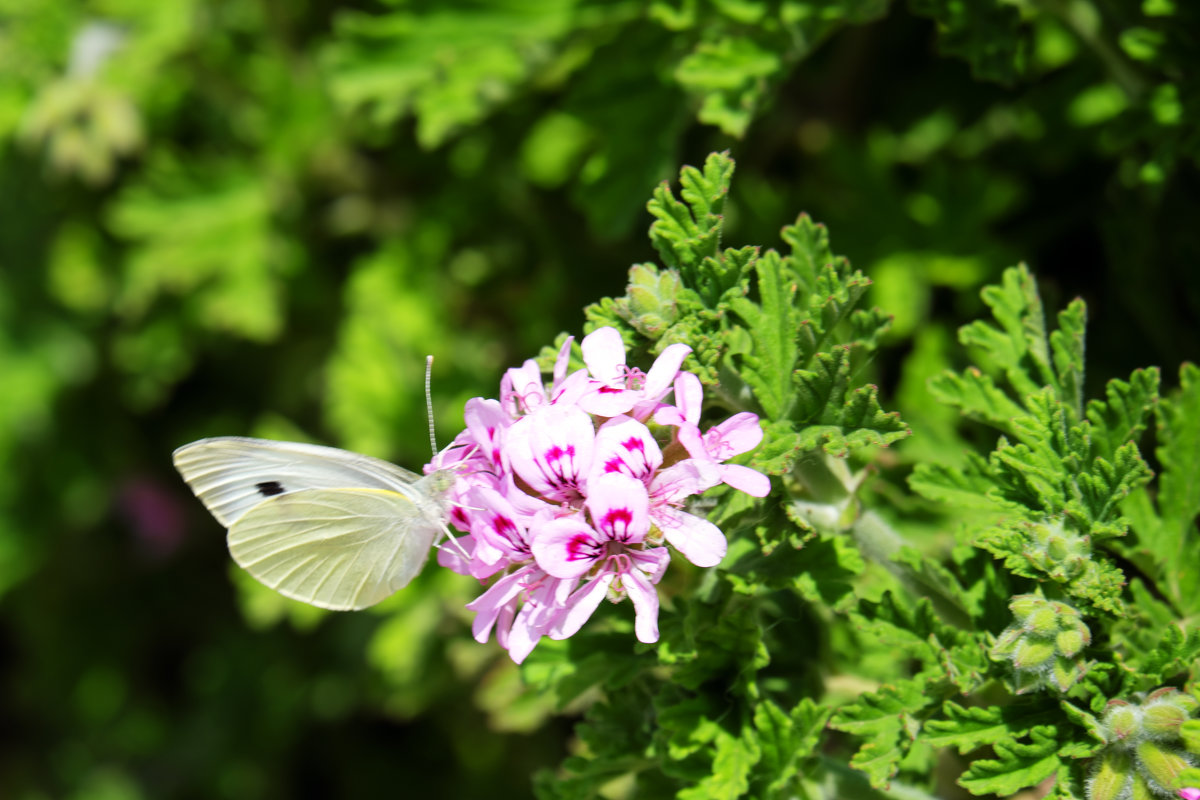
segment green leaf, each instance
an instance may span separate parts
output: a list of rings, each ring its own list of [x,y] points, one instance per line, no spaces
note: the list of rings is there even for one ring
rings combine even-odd
[[[937,24],[939,49],[944,53],[964,59],[970,64],[972,73],[978,78],[1010,85],[1025,72],[1028,44],[1023,32],[1020,12],[1014,7],[996,3],[962,3],[951,0],[909,0],[914,13],[933,18]]]
[[[770,699],[759,700],[754,709],[754,726],[762,753],[758,770],[768,778],[767,793],[777,792],[786,788],[800,775],[801,763],[813,755],[832,709],[819,705],[810,698],[804,698],[788,714]]]
[[[1135,370],[1128,383],[1115,379],[1107,383],[1105,401],[1091,400],[1087,407],[1087,419],[1091,422],[1098,452],[1112,452],[1128,441],[1136,442],[1145,428],[1148,416],[1155,407],[1158,400],[1159,372],[1157,368]]]
[[[1142,691],[1160,686],[1182,674],[1189,675],[1195,671],[1200,657],[1200,629],[1190,628],[1185,632],[1178,623],[1165,626],[1157,643],[1147,652],[1136,652],[1128,658],[1129,665],[1136,668],[1135,672],[1127,673],[1126,677],[1131,690]]]
[[[163,294],[186,297],[187,318],[194,319],[196,325],[257,341],[270,341],[279,335],[283,324],[284,277],[298,265],[294,255],[277,237],[272,217],[274,212],[270,187],[261,176],[238,169],[235,164],[223,162],[198,164],[163,156],[152,163],[143,182],[129,184],[111,206],[110,225],[113,231],[133,244],[122,291],[116,302],[118,315],[140,321]]]
[[[1058,743],[1054,738],[1055,730],[1053,726],[1038,726],[1030,730],[1028,743],[1014,741],[994,743],[997,758],[976,760],[958,780],[959,784],[975,795],[993,794],[1010,795],[1026,787],[1034,786],[1057,771],[1061,763],[1057,755]]]
[[[851,351],[849,346],[836,346],[831,352],[818,354],[811,369],[797,370],[795,377],[795,407],[791,414],[800,424],[807,424],[800,431],[801,448],[808,450],[822,448],[832,455],[843,457],[853,450],[872,445],[885,446],[912,434],[896,412],[885,412],[879,404],[877,387],[868,384],[851,390]]]
[[[700,42],[696,49],[680,62],[674,76],[681,86],[704,98],[698,117],[701,122],[718,126],[725,133],[739,138],[744,135],[758,106],[767,95],[768,81],[782,71],[783,61],[775,46],[758,42],[753,36],[730,36],[714,42]]]
[[[867,773],[873,787],[882,788],[897,771],[900,762],[913,745],[925,710],[932,703],[938,703],[938,698],[928,696],[926,684],[920,680],[907,680],[882,687],[879,691],[861,696],[860,701],[840,707],[831,722],[830,727],[869,739],[852,757],[850,765]]]
[[[1084,335],[1086,324],[1086,306],[1081,299],[1077,298],[1058,314],[1059,328],[1050,335],[1050,342],[1061,399],[1073,411],[1074,419],[1082,418],[1083,409],[1084,353]]]
[[[1147,492],[1138,492],[1124,507],[1127,513],[1136,512],[1138,519],[1135,529],[1141,546],[1155,562],[1160,575],[1162,590],[1172,598],[1179,608],[1200,612],[1200,571],[1194,567],[1200,560],[1200,532],[1195,521],[1200,511],[1200,369],[1191,364],[1184,364],[1180,370],[1180,388],[1156,406],[1158,443],[1157,455],[1163,469],[1158,483],[1157,514]]]
[[[417,139],[426,150],[436,147],[464,126],[477,124],[523,85],[552,64],[560,40],[573,29],[573,0],[541,0],[535,3],[502,2],[480,7],[460,2],[444,3],[427,10],[392,10],[382,14],[344,11],[337,16],[334,38],[322,56],[333,100],[346,111],[369,113],[376,126],[387,126],[409,112],[417,118]]]
[[[730,309],[742,319],[753,341],[753,349],[739,358],[741,376],[751,388],[768,419],[779,420],[787,414],[792,398],[792,374],[800,353],[794,333],[802,321],[793,306],[797,288],[788,273],[784,260],[773,250],[768,250],[755,264],[759,302],[755,303],[746,298],[730,299]]]
[[[948,371],[934,377],[929,383],[929,390],[938,401],[957,407],[967,417],[985,422],[1003,431],[1010,432],[1013,419],[1026,414],[1025,409],[1010,399],[1008,395],[995,384],[991,377],[971,366],[961,374]]]
[[[706,800],[711,797],[720,800],[733,800],[743,796],[748,789],[750,772],[762,754],[754,740],[746,738],[736,737],[720,729],[715,740],[715,750],[711,774],[694,785],[680,791],[676,796],[680,800]]]
[[[988,359],[1004,370],[1009,380],[1020,394],[1033,394],[1042,386],[1052,384],[1053,378],[1050,368],[1043,309],[1034,278],[1024,265],[1004,271],[1001,284],[986,286],[981,295],[999,324],[999,328],[980,320],[963,327],[958,334],[963,345],[979,347]]]
[[[918,463],[908,481],[913,490],[926,497],[957,508],[996,509],[1001,504],[989,494],[993,486],[987,461],[974,452],[966,452],[966,466],[955,468],[931,462]]]
[[[1009,741],[1026,736],[1037,725],[1052,725],[1056,720],[1056,710],[1035,702],[1020,702],[1004,707],[964,707],[948,700],[942,708],[945,719],[931,719],[924,725],[921,741],[936,747],[956,747],[960,753],[964,754],[978,747]]]
[[[1158,500],[1160,512],[1164,523],[1178,532],[1180,540],[1195,539],[1195,519],[1200,513],[1200,368],[1187,362],[1180,368],[1180,388],[1157,406],[1159,448],[1157,454],[1163,469]]]
[[[735,164],[727,153],[708,155],[702,171],[687,165],[680,172],[680,201],[675,198],[668,183],[664,183],[656,188],[647,207],[655,219],[650,228],[650,240],[667,267],[679,270],[686,286],[699,292],[710,308],[728,286],[716,283],[699,268],[706,259],[716,259],[719,253],[723,219],[721,214]]]

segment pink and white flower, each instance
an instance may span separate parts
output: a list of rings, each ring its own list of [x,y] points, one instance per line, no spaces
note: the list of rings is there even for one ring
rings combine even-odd
[[[631,600],[635,615],[635,633],[641,642],[657,642],[659,601],[656,587],[668,567],[672,548],[699,567],[717,566],[727,551],[725,535],[711,522],[684,510],[691,498],[722,482],[759,497],[769,492],[769,480],[758,471],[723,462],[756,446],[763,435],[754,414],[742,413],[700,434],[702,387],[698,378],[679,369],[692,348],[680,343],[666,347],[647,373],[628,367],[620,333],[604,327],[584,338],[580,347],[586,368],[569,373],[570,338],[558,353],[549,387],[533,360],[504,373],[499,400],[472,399],[465,409],[466,428],[436,460],[438,468],[454,467],[458,476],[451,492],[451,524],[463,532],[456,547],[441,548],[438,563],[492,585],[466,607],[476,613],[472,632],[481,643],[495,631],[497,641],[517,663],[523,660],[542,637],[565,638],[577,632],[604,600]]]

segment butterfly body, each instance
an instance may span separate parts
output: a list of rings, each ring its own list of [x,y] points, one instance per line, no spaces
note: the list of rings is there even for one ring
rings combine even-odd
[[[218,437],[193,442],[174,451],[174,463],[190,487],[218,521],[227,528],[229,549],[236,562],[262,583],[293,599],[333,610],[353,610],[373,605],[408,584],[422,568],[448,517],[447,493],[454,480],[453,472],[443,469],[422,477],[382,460],[329,447],[242,437]]]

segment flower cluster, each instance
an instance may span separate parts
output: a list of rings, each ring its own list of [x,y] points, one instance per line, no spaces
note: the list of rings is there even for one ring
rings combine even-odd
[[[1014,668],[1017,695],[1049,685],[1062,694],[1068,692],[1090,666],[1080,654],[1091,642],[1091,634],[1079,611],[1067,603],[1049,600],[1037,595],[1027,594],[1014,597],[1009,606],[1015,617],[1014,621],[999,637],[991,652],[992,659],[1009,661]]]
[[[1087,787],[1088,800],[1128,800],[1132,798],[1198,798],[1195,787],[1184,788],[1186,770],[1195,767],[1200,759],[1200,746],[1185,734],[1184,725],[1194,718],[1200,706],[1196,698],[1167,686],[1152,692],[1139,704],[1113,699],[1108,704],[1100,726],[1107,744],[1095,762]]]
[[[584,368],[567,375],[571,340],[560,351],[549,387],[534,360],[505,373],[499,399],[474,398],[465,405],[466,428],[438,459],[437,468],[453,468],[457,476],[451,492],[451,524],[467,534],[438,552],[441,565],[492,583],[468,608],[477,613],[472,629],[477,640],[486,642],[492,630],[515,662],[521,662],[544,635],[558,640],[575,634],[606,597],[615,602],[627,597],[634,604],[636,637],[645,643],[658,640],[658,583],[667,568],[672,549],[700,567],[715,567],[726,553],[726,538],[714,524],[683,510],[688,498],[723,483],[755,496],[765,496],[771,487],[766,476],[752,469],[723,462],[756,446],[763,436],[756,415],[742,412],[706,431],[699,430],[702,390],[698,377],[679,369],[691,349],[682,343],[666,347],[647,373],[627,366],[623,343],[615,328],[601,328],[581,340]]]

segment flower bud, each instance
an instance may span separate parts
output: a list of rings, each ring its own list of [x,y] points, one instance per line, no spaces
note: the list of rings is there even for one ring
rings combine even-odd
[[[1028,630],[1043,636],[1053,635],[1059,628],[1058,615],[1051,607],[1042,607],[1026,617],[1024,627]]]
[[[1085,644],[1084,638],[1077,629],[1059,631],[1056,637],[1056,646],[1059,653],[1064,656],[1068,657],[1072,657],[1078,654],[1083,648]]]
[[[1146,782],[1140,775],[1134,774],[1131,784],[1130,800],[1158,800],[1157,796],[1155,795]]]
[[[1140,708],[1121,701],[1111,701],[1105,715],[1104,722],[1110,734],[1110,741],[1119,741],[1124,740],[1135,734],[1140,733],[1142,712]]]
[[[1180,727],[1187,718],[1186,711],[1168,702],[1153,705],[1145,709],[1143,724],[1144,728],[1150,735],[1160,738],[1178,738]]]
[[[1010,609],[1016,617],[1021,618],[1028,615],[1040,607],[1045,603],[1044,599],[1036,595],[1030,594],[1014,596],[1009,605]]]
[[[1055,656],[1055,650],[1053,644],[1024,638],[1017,647],[1013,660],[1014,666],[1018,669],[1027,669],[1040,667],[1046,663]]]
[[[1122,751],[1116,752],[1106,752],[1100,759],[1088,783],[1088,797],[1092,800],[1116,800],[1122,796],[1130,778],[1131,760],[1128,754]]]
[[[1200,756],[1200,720],[1189,720],[1180,727],[1179,733],[1186,750],[1193,755]]]
[[[1182,772],[1191,765],[1181,756],[1167,750],[1152,742],[1147,741],[1139,744],[1136,751],[1142,767],[1154,781],[1163,787],[1170,788],[1174,787]]]
[[[1050,674],[1050,681],[1063,693],[1069,691],[1078,679],[1083,670],[1083,665],[1073,660],[1060,656],[1055,661]]]

